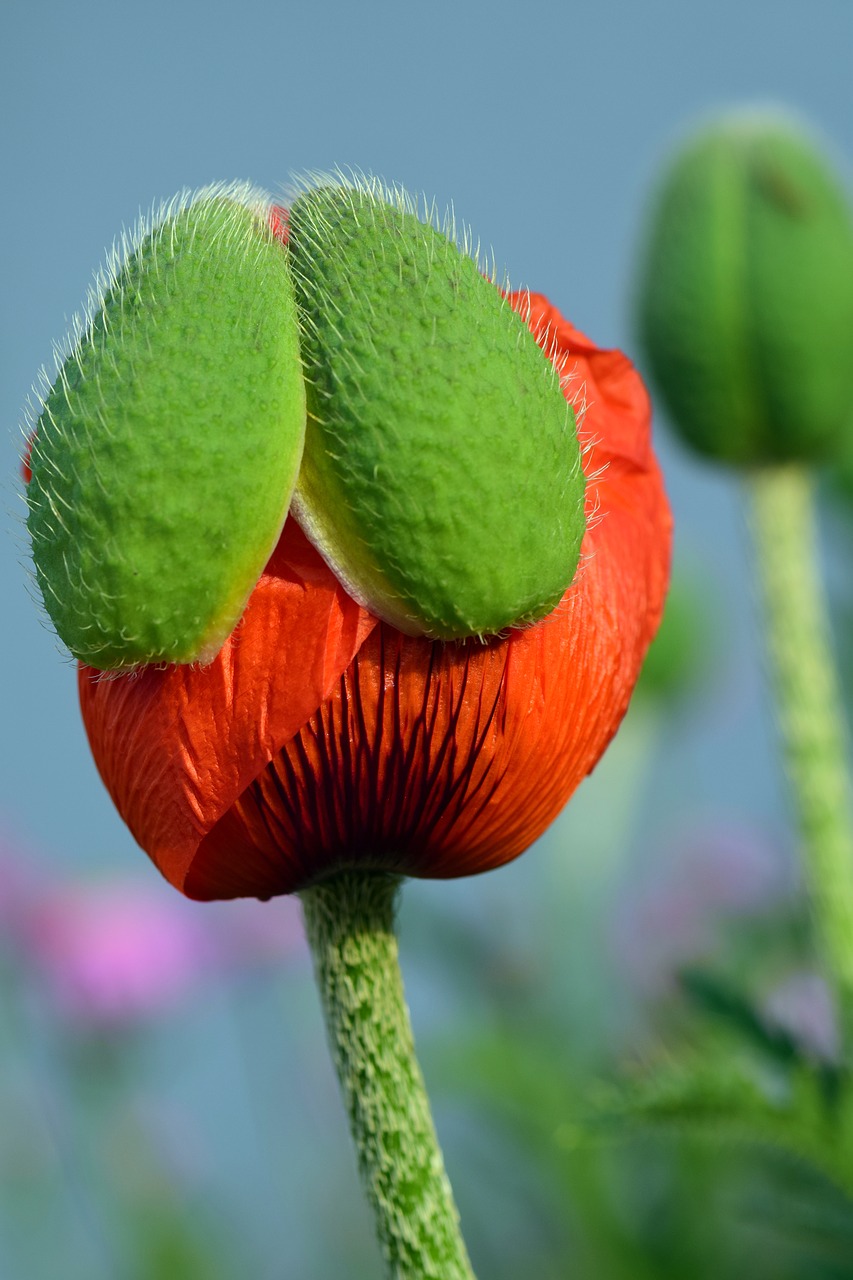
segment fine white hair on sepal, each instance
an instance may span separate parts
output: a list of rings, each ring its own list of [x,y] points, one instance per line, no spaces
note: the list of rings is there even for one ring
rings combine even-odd
[[[491,246],[484,248],[468,224],[458,222],[453,202],[441,213],[435,199],[427,197],[425,192],[413,194],[400,184],[387,182],[379,177],[365,172],[356,167],[335,167],[330,171],[309,171],[291,176],[281,193],[282,202],[289,207],[297,200],[322,188],[333,187],[353,193],[352,212],[359,213],[359,200],[367,200],[376,205],[386,205],[405,215],[413,217],[443,237],[464,256],[472,260],[481,274],[505,293],[511,289],[507,275],[498,276],[494,252]]]
[[[103,262],[96,270],[81,308],[73,317],[65,336],[52,344],[52,369],[46,365],[40,368],[23,410],[21,428],[23,439],[22,462],[51,390],[58,378],[63,378],[69,360],[78,364],[82,345],[92,343],[96,316],[103,313],[106,300],[119,284],[122,272],[143,249],[150,249],[155,273],[158,245],[167,238],[173,251],[175,220],[193,206],[223,202],[230,202],[243,208],[255,209],[261,222],[265,222],[273,202],[269,194],[248,181],[222,181],[196,189],[186,188],[169,199],[154,204],[147,211],[141,211],[131,228],[123,228],[107,251]],[[246,233],[245,224],[236,219],[230,228],[224,226],[217,234],[221,237],[230,233],[236,241],[242,240],[248,253],[253,242]]]
[[[520,306],[517,300],[512,309],[531,333],[546,358],[552,378],[558,385],[567,403],[574,411],[578,432],[580,427],[580,415],[585,408],[579,410],[576,391],[572,391],[572,386],[577,380],[577,373],[573,369],[566,370],[572,354],[562,349],[556,332],[548,320],[543,317],[533,324],[531,295],[529,287],[515,292],[521,297]],[[504,296],[504,304],[509,307],[511,305],[507,296],[511,291],[508,287],[504,290],[501,285]],[[524,332],[520,329],[518,339],[519,344],[523,340]]]
[[[473,262],[478,271],[501,294],[501,304],[519,317],[544,352],[546,376],[559,387],[567,403],[566,418],[568,423],[571,409],[578,416],[570,386],[577,375],[565,371],[569,356],[560,350],[556,335],[546,321],[531,326],[531,305],[529,288],[523,291],[524,302],[521,307],[510,305],[509,296],[513,291],[509,277],[505,269],[499,276],[493,247],[484,249],[467,224],[458,222],[454,202],[441,213],[435,200],[424,193],[412,194],[400,184],[390,184],[381,178],[354,167],[343,168],[336,166],[330,171],[309,171],[293,175],[281,192],[281,200],[288,208],[299,199],[322,189],[334,188],[352,194],[351,211],[355,217],[362,213],[364,199],[377,206],[384,205],[415,219],[444,239],[447,246]],[[302,229],[310,248],[312,242],[319,244],[323,231],[327,229],[322,210],[313,205]],[[293,258],[290,263],[293,275],[308,296],[313,291],[314,282]],[[316,334],[316,324],[310,313],[303,312],[301,322],[306,333]],[[333,308],[340,309],[340,304],[328,296],[323,298],[326,309]],[[525,338],[524,329],[518,328],[517,343],[521,344]],[[306,371],[306,381],[313,383],[310,372]],[[429,239],[431,251],[435,243],[434,238]],[[353,280],[350,289],[358,287]]]

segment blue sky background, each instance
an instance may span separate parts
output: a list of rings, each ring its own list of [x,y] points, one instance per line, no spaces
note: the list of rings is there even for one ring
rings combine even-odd
[[[79,305],[107,244],[145,208],[185,186],[244,177],[276,192],[292,173],[352,165],[451,202],[517,284],[544,292],[597,341],[636,352],[629,318],[632,264],[648,190],[669,145],[691,122],[725,105],[776,100],[805,114],[847,160],[853,153],[853,8],[848,0],[814,0],[807,12],[792,0],[719,0],[714,6],[659,0],[642,3],[450,3],[198,3],[193,0],[150,0],[148,4],[6,0],[0,13],[0,114],[2,141],[0,344],[0,463],[8,535],[0,544],[3,711],[0,733],[0,827],[46,857],[72,865],[111,866],[140,857],[98,782],[77,717],[74,675],[27,595],[15,479],[21,409],[36,373]],[[777,820],[779,795],[753,637],[738,484],[728,475],[704,470],[672,443],[659,418],[658,437],[677,520],[677,564],[700,578],[714,623],[708,690],[673,725],[655,766],[649,821],[677,827],[680,814],[719,807]]]

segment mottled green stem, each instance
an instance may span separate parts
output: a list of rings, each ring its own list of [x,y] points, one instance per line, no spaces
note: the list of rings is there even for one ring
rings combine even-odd
[[[399,879],[382,873],[343,873],[302,893],[303,910],[332,1052],[357,1150],[362,1180],[374,1215],[389,1280],[473,1280],[422,1077],[415,1055],[410,1021],[402,985],[393,920]]]
[[[826,604],[819,574],[812,477],[804,466],[786,466],[760,469],[752,478],[753,528],[762,586],[767,634],[788,771],[800,828],[806,880],[828,979],[835,989],[845,1052],[849,1060],[853,1051],[853,826],[841,696],[831,652]]]

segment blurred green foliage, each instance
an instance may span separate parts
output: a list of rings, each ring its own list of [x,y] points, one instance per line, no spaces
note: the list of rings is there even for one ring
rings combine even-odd
[[[673,706],[701,687],[711,668],[715,642],[714,601],[710,599],[706,583],[700,583],[698,578],[681,572],[672,581],[660,627],[648,651],[635,696],[646,696],[665,704]]]

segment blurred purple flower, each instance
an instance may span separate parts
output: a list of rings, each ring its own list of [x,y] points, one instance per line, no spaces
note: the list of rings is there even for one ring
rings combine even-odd
[[[817,973],[801,970],[787,975],[765,998],[763,1010],[767,1022],[788,1032],[807,1053],[820,1060],[837,1061],[840,1053],[839,1034],[830,992],[823,978]]]
[[[791,877],[781,852],[761,833],[733,825],[706,829],[675,845],[660,867],[639,885],[633,887],[617,908],[613,922],[614,946],[620,966],[643,993],[651,997],[673,987],[681,967],[711,953],[719,926],[728,918],[761,913],[783,899],[792,889]]]

